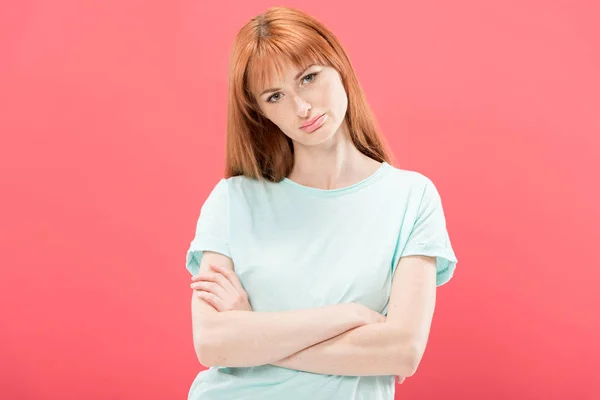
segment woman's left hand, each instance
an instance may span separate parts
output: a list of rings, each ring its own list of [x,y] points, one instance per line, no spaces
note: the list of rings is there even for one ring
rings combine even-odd
[[[209,265],[212,273],[206,273],[192,277],[192,281],[191,288],[197,291],[197,295],[215,308],[218,312],[235,310],[248,311],[253,311],[249,302],[248,296],[234,271],[215,265]]]

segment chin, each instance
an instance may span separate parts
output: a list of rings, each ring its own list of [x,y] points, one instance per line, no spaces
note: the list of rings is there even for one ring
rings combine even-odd
[[[336,130],[327,129],[322,131],[321,130],[317,131],[312,134],[307,138],[303,141],[308,145],[312,145],[313,146],[328,142],[334,139],[338,131]]]

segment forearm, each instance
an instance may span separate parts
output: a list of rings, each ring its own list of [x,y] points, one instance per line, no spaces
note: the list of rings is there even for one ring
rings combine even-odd
[[[201,322],[204,331],[200,340],[198,354],[202,355],[202,363],[206,366],[216,365],[220,366],[241,367],[258,366],[275,362],[313,345],[331,338],[363,324],[353,312],[350,304],[340,304],[312,309],[277,312],[228,311],[212,314]]]
[[[293,369],[322,374],[353,376],[395,375],[406,377],[410,376],[414,373],[416,360],[415,352],[410,344],[410,338],[388,323],[379,323],[360,326],[338,336],[312,346],[274,363],[272,365]]]

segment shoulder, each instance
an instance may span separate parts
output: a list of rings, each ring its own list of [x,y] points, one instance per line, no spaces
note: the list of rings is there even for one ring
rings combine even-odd
[[[224,177],[219,179],[213,186],[211,191],[217,193],[221,193],[226,194],[232,190],[238,189],[238,190],[245,187],[249,187],[253,186],[255,181],[253,179],[243,176],[233,176],[231,177]]]
[[[390,165],[390,170],[388,174],[388,182],[391,186],[399,188],[404,193],[410,193],[415,195],[422,194],[426,191],[429,186],[434,186],[432,181],[426,174],[413,170],[404,169]]]
[[[221,179],[222,184],[227,186],[228,190],[233,191],[243,191],[256,190],[261,189],[267,186],[269,182],[265,181],[266,180],[260,181],[243,175],[239,175]]]
[[[221,190],[225,192],[230,201],[235,201],[235,199],[245,202],[254,199],[261,199],[269,195],[277,184],[264,180],[258,180],[242,175],[236,176],[221,179],[217,186],[221,186]]]
[[[238,187],[252,185],[255,183],[258,183],[258,181],[252,178],[242,175],[238,175],[236,176],[232,176],[227,178],[223,178],[222,181],[230,187]]]

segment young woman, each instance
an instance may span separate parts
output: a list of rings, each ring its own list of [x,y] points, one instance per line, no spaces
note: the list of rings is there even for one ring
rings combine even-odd
[[[435,305],[436,288],[452,278],[457,261],[449,240],[440,196],[431,180],[420,173],[394,167],[349,60],[336,37],[319,22],[298,10],[276,6],[251,20],[237,35],[231,58],[227,141],[226,172],[203,204],[186,260],[192,279],[192,320],[194,345],[199,361],[210,369],[200,372],[190,388],[189,399],[214,400],[248,399],[265,400],[310,400],[393,399],[395,375],[401,380],[414,374],[425,350]]]

